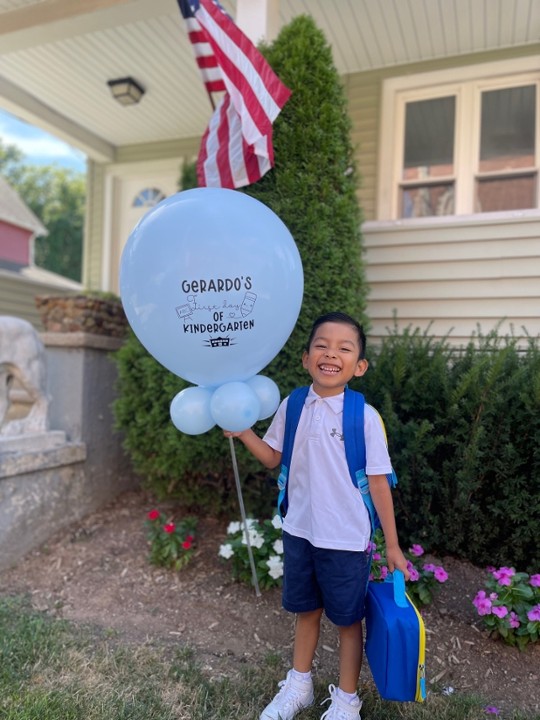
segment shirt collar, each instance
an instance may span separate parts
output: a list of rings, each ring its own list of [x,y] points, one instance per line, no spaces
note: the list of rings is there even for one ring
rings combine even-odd
[[[336,415],[342,413],[343,409],[344,396],[344,392],[334,396],[324,397],[319,396],[313,389],[313,385],[311,385],[308,392],[305,403],[306,407],[311,405],[318,400],[322,400]]]

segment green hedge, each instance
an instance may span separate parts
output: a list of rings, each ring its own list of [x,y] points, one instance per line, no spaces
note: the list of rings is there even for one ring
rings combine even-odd
[[[396,511],[400,533],[405,542],[419,542],[440,553],[467,558],[476,564],[513,565],[519,569],[539,572],[538,539],[540,535],[540,355],[538,343],[531,338],[521,350],[516,338],[498,336],[496,332],[473,338],[465,348],[458,350],[445,341],[436,341],[427,334],[408,329],[404,334],[392,333],[371,359],[371,367],[359,384],[368,400],[379,409],[385,420],[393,462],[400,480],[396,494]]]
[[[476,564],[511,565],[522,571],[539,572],[538,541],[540,534],[540,349],[532,339],[522,350],[515,339],[492,334],[475,338],[461,351],[418,330],[390,334],[379,348],[369,349],[370,368],[366,375],[350,384],[364,392],[368,401],[378,408],[385,420],[393,462],[400,480],[395,495],[397,523],[404,546],[417,541],[435,552],[466,558]],[[201,436],[190,437],[176,431],[169,418],[169,402],[185,384],[152,359],[133,335],[117,354],[120,397],[115,407],[118,424],[126,431],[126,445],[147,486],[159,496],[174,499],[187,510],[238,517],[238,506],[228,442],[218,429]],[[260,515],[269,514],[276,500],[275,480],[236,442],[236,452],[247,510]],[[255,428],[262,433],[267,422]]]

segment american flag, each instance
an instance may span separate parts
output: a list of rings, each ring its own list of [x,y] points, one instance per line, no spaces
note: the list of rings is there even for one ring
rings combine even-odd
[[[290,95],[290,91],[280,80],[261,54],[224,11],[216,0],[178,0],[184,18],[183,5],[189,5],[188,21],[195,20],[208,44],[205,56],[197,54],[198,62],[203,57],[214,59],[205,61],[210,67],[219,72],[226,91],[214,113],[203,138],[197,164],[199,186],[237,188],[256,182],[273,166],[272,125]]]
[[[189,39],[193,47],[197,64],[201,72],[202,78],[207,91],[210,94],[214,92],[222,92],[226,90],[216,58],[205,33],[195,16],[191,7],[189,0],[178,0],[179,7],[186,24]]]

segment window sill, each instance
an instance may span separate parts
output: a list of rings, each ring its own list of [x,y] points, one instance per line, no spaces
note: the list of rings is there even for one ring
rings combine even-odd
[[[361,229],[365,232],[372,232],[404,229],[409,231],[415,228],[421,229],[434,228],[432,229],[477,225],[483,225],[516,224],[540,221],[540,209],[533,209],[461,215],[434,216],[418,218],[403,218],[392,220],[373,220],[364,222]]]

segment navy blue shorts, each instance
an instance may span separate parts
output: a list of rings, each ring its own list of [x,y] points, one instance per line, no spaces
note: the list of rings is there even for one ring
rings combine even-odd
[[[349,626],[363,618],[369,568],[369,556],[367,552],[324,549],[315,547],[305,539],[283,532],[284,554],[284,570],[282,603],[285,610],[296,613],[308,612],[323,608],[329,620],[338,626]]]

